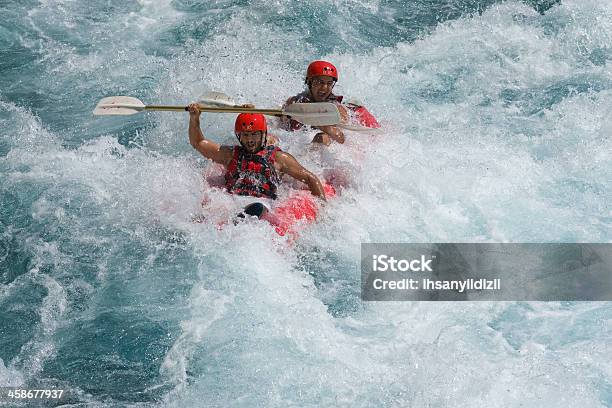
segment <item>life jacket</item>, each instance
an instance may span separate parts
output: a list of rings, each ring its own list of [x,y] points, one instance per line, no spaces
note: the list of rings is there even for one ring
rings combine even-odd
[[[280,183],[280,178],[274,166],[276,152],[281,151],[281,149],[275,146],[267,146],[256,153],[250,153],[241,146],[235,146],[233,150],[233,156],[227,168],[225,176],[225,187],[229,193],[240,195],[247,195],[257,197],[267,197],[273,199],[277,199],[277,188]]]

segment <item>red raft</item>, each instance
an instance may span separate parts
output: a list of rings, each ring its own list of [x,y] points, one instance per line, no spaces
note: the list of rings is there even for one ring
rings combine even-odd
[[[376,119],[364,106],[348,103],[346,107],[351,113],[352,118],[351,122],[352,122],[368,128],[380,128],[380,125]]]
[[[319,207],[314,196],[307,190],[297,190],[261,218],[273,225],[276,232],[282,236],[289,234],[296,235],[298,225],[305,224],[309,224],[315,221],[319,211]],[[331,185],[326,183],[323,185],[327,199],[334,197],[336,194],[336,189]]]

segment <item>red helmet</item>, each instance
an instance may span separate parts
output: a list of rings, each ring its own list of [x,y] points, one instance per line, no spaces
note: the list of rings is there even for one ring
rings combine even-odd
[[[335,66],[331,63],[324,61],[319,60],[311,62],[307,69],[306,78],[307,81],[313,77],[320,76],[328,76],[332,77],[336,82],[338,79],[338,72]]]
[[[242,113],[237,116],[235,123],[235,133],[247,131],[258,131],[267,132],[267,125],[265,117],[261,114],[249,113]]]

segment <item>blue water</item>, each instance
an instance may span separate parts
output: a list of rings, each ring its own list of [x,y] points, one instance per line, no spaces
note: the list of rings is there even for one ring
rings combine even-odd
[[[612,221],[612,118],[612,4],[601,0],[515,1],[442,0],[319,2],[287,1],[111,1],[87,3],[61,0],[0,2],[0,385],[70,389],[70,402],[90,406],[278,406],[511,407],[612,406],[611,303],[362,303],[359,298],[359,249],[362,242],[610,242]],[[340,197],[326,205],[317,224],[306,229],[295,243],[289,244],[265,224],[249,223],[217,230],[215,225],[191,223],[205,191],[201,176],[208,163],[195,154],[188,143],[185,113],[151,113],[110,119],[90,114],[100,97],[129,94],[149,103],[184,104],[211,90],[223,91],[239,101],[274,107],[301,90],[304,66],[317,57],[333,61],[341,71],[337,93],[361,98],[386,129],[381,136],[350,134],[346,145],[320,149],[307,146],[312,135],[274,131],[287,149],[318,174],[341,168],[347,178]],[[201,119],[204,132],[220,142],[231,137],[232,116],[207,114]]]

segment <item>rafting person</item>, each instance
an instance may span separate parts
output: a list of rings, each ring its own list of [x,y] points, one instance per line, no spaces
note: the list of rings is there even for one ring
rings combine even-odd
[[[205,157],[223,165],[226,169],[225,178],[225,189],[232,194],[262,198],[276,199],[281,175],[286,174],[306,184],[313,195],[325,200],[325,191],[319,178],[299,164],[296,159],[276,146],[267,144],[267,125],[265,117],[261,114],[243,113],[237,116],[235,123],[235,135],[240,143],[240,146],[223,146],[205,138],[200,127],[200,112],[198,104],[194,103],[187,106],[190,114],[189,127],[189,139],[192,146]],[[267,206],[261,202],[256,202],[245,207],[239,218],[248,215],[260,218],[266,214],[268,210]]]
[[[307,89],[301,93],[291,97],[285,102],[284,107],[294,103],[325,102],[331,102],[337,105],[344,123],[351,121],[356,121],[360,125],[365,127],[376,128],[381,127],[371,113],[357,101],[350,101],[343,105],[343,96],[338,96],[333,93],[333,89],[339,77],[338,70],[332,63],[326,61],[318,60],[310,63],[306,72],[305,82]],[[337,126],[322,126],[316,128],[322,131],[315,135],[312,142],[328,145],[333,141],[343,144],[345,141],[345,136],[341,128]],[[302,128],[304,124],[284,116],[281,120],[281,127],[287,130],[294,131]]]

